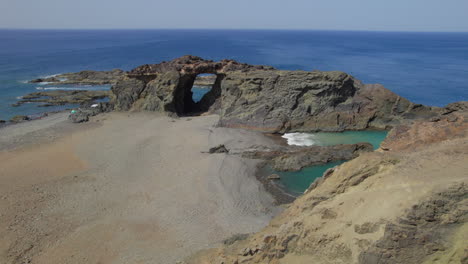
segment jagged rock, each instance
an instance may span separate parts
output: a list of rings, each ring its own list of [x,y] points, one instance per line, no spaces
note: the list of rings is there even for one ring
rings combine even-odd
[[[277,174],[272,174],[266,177],[268,178],[266,179],[271,180],[279,180],[281,177]]]
[[[220,126],[249,128],[267,132],[306,131],[330,131],[359,130],[369,128],[385,129],[400,124],[406,124],[414,120],[432,118],[448,110],[415,104],[391,92],[380,85],[366,85],[344,72],[296,71],[281,71],[270,67],[244,64],[229,60],[215,62],[192,56],[185,56],[180,58],[158,64],[144,65],[132,70],[112,88],[113,100],[117,110],[136,110],[163,111],[183,115],[190,113],[209,111],[220,113]],[[198,74],[216,74],[215,82],[210,92],[198,103],[193,102],[191,88]]]
[[[210,154],[217,153],[227,153],[230,151],[225,147],[226,146],[222,144],[220,145],[219,145],[215,147],[210,148],[209,151]]]
[[[122,78],[125,74],[125,72],[119,69],[115,69],[110,71],[94,71],[88,70],[82,71],[75,73],[70,73],[60,74],[53,77],[46,78],[42,78],[31,80],[30,83],[36,83],[47,82],[54,85],[59,84],[71,84],[90,85],[94,85],[115,84],[118,79]]]
[[[466,176],[466,162],[468,158],[467,133],[458,134],[462,130],[467,131],[463,111],[458,110],[449,114],[458,116],[457,122],[448,122],[443,116],[439,122],[416,122],[387,142],[387,147],[392,151],[375,151],[362,154],[357,158],[338,166],[312,188],[308,190],[271,221],[268,226],[239,243],[206,251],[190,258],[189,263],[210,263],[219,258],[231,261],[248,259],[247,263],[287,263],[291,262],[324,264],[332,263],[369,264],[426,263],[465,263],[467,258],[466,246],[468,242],[467,234],[468,212],[468,180]],[[261,252],[252,255],[251,250],[260,244]],[[418,134],[433,136],[419,140]]]
[[[111,111],[113,106],[108,103],[100,103],[96,105],[94,106],[96,107],[89,106],[81,108],[75,110],[69,115],[68,119],[74,123],[80,123],[89,121],[89,118],[98,114]]]
[[[70,114],[68,118],[68,119],[74,123],[80,123],[89,121],[90,113],[83,111],[79,110],[75,112]]]
[[[4,120],[0,120],[0,123],[6,123],[6,121]]]
[[[431,143],[463,137],[467,136],[468,130],[468,112],[456,112],[460,110],[455,110],[443,116],[436,122],[417,122],[412,125],[401,125],[397,126],[390,131],[385,139],[381,144],[381,148],[390,151],[400,151],[404,150],[409,151],[414,151],[414,149],[424,147]]]
[[[42,78],[34,79],[28,82],[32,83],[36,83],[49,82],[53,83],[55,82],[59,82],[60,80],[54,77],[51,77],[47,78]]]
[[[39,103],[44,103],[37,106],[43,107],[59,105],[72,104],[82,104],[94,102],[95,100],[107,98],[110,94],[110,91],[100,90],[54,90],[48,91],[35,92],[25,95],[15,104],[12,106],[18,106],[28,102]]]
[[[17,115],[13,117],[10,120],[10,122],[17,123],[27,121],[31,119],[27,116],[21,115]]]
[[[258,159],[264,159],[269,161],[274,169],[278,171],[298,171],[305,167],[315,165],[324,164],[335,161],[352,159],[356,157],[361,153],[373,151],[373,146],[369,143],[358,143],[356,144],[346,144],[330,146],[314,146],[304,147],[290,146],[272,149],[258,149],[248,150],[242,153],[243,157]]]

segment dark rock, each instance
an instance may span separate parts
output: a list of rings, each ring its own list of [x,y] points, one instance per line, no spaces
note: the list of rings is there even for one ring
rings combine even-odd
[[[6,121],[4,120],[0,120],[0,123],[6,123]]]
[[[380,85],[365,85],[348,74],[341,72],[330,72],[280,71],[270,67],[244,64],[229,60],[215,62],[192,56],[186,56],[167,62],[140,66],[131,71],[112,88],[112,101],[118,110],[140,110],[170,112],[180,115],[207,111],[220,113],[220,126],[249,128],[267,132],[304,131],[329,131],[360,130],[368,128],[386,129],[399,124],[406,124],[418,119],[428,119],[438,115],[447,110],[415,104],[391,92]],[[215,82],[210,92],[198,103],[193,102],[191,89],[198,74],[216,74]],[[459,105],[451,108],[461,108]]]
[[[85,111],[83,111],[79,110],[75,112],[70,114],[68,118],[68,119],[74,123],[80,123],[89,121],[90,113]]]
[[[10,123],[11,122],[17,123],[27,121],[31,119],[27,116],[21,115],[17,115],[13,117],[10,119]]]
[[[113,109],[112,105],[108,103],[100,103],[95,107],[91,107],[91,106],[74,110],[73,111],[69,116],[68,119],[74,123],[80,123],[89,121],[89,118],[98,114],[101,113],[112,111]]]
[[[219,145],[215,147],[210,148],[209,151],[210,154],[217,153],[227,153],[230,151],[222,144],[220,145]]]
[[[268,178],[266,179],[271,180],[279,180],[281,177],[277,174],[272,174],[266,177]]]
[[[245,151],[242,156],[247,158],[262,159],[268,160],[276,171],[298,171],[305,167],[315,165],[324,164],[335,161],[344,160],[349,160],[357,157],[360,153],[373,151],[373,146],[369,143],[358,143],[356,144],[346,144],[330,146],[312,146],[306,147],[288,146],[272,149],[257,149]]]
[[[125,72],[119,69],[115,69],[110,71],[94,71],[88,70],[75,73],[70,73],[60,74],[53,77],[47,78],[43,78],[31,80],[30,83],[35,83],[48,82],[55,85],[58,84],[70,84],[91,85],[95,85],[114,84],[121,78],[125,75]]]
[[[50,77],[48,78],[40,78],[31,80],[30,83],[36,83],[49,82],[53,83],[54,82],[59,82],[60,80],[55,77]]]
[[[107,98],[110,94],[110,91],[100,90],[53,90],[49,91],[34,92],[21,97],[23,98],[12,106],[18,106],[28,102],[39,103],[44,103],[38,106],[43,107],[70,104],[80,104],[91,103],[95,101],[95,100]]]

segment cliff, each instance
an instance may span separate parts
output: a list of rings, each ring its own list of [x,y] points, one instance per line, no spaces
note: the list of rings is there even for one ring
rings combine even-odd
[[[368,128],[385,129],[414,120],[431,118],[440,114],[441,109],[415,104],[397,95],[380,85],[366,85],[344,72],[298,71],[281,71],[267,66],[249,65],[230,60],[215,62],[192,56],[186,56],[167,62],[137,67],[129,72],[112,87],[111,103],[120,111],[159,111],[181,116],[194,114],[206,111],[220,113],[220,126],[233,127],[240,127],[267,132],[306,131],[329,131],[360,130]],[[197,103],[193,102],[191,89],[198,74],[216,74],[216,80],[211,90]]]
[[[283,213],[275,218],[261,232],[229,241],[231,245],[205,251],[187,259],[187,263],[313,263],[317,264],[346,263],[372,264],[455,263],[463,264],[468,262],[468,114],[465,103],[459,103],[456,110],[432,121],[418,121],[411,125],[396,126],[383,144],[384,148],[377,151],[365,153],[325,174],[324,178],[314,183],[303,196],[294,201]]]

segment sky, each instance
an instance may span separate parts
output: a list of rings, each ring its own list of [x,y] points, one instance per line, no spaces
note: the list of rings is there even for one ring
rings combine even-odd
[[[202,29],[300,29],[323,30],[361,30],[394,31],[457,31],[468,32],[468,0],[229,0],[95,0],[0,0],[0,28],[55,29],[183,29],[197,28]]]

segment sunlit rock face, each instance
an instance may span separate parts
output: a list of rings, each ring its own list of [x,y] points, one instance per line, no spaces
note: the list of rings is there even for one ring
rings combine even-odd
[[[186,56],[167,62],[143,65],[132,70],[112,87],[112,101],[116,111],[158,111],[172,113],[178,116],[206,112],[217,112],[220,116],[220,125],[230,127],[242,127],[267,132],[306,131],[329,131],[360,130],[368,128],[385,129],[417,119],[427,119],[439,114],[441,109],[415,104],[397,95],[380,85],[366,85],[345,73],[336,71],[330,72],[282,71],[266,66],[244,64],[232,60],[212,61],[193,56]],[[197,103],[193,102],[191,89],[198,74],[215,74],[216,79],[212,89]]]

